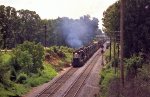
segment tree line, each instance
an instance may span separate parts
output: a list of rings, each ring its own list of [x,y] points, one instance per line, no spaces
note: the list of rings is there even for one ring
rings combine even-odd
[[[148,53],[150,50],[150,42],[149,44],[150,38],[150,2],[147,0],[126,0],[125,8],[124,29],[124,42],[125,40],[124,47],[125,45],[124,52],[125,57],[129,58],[130,57],[134,55],[134,54],[138,55],[140,53],[148,54]],[[119,35],[119,32],[114,32],[116,31],[120,31],[120,11],[120,1],[117,1],[117,2],[110,6],[104,13],[103,24],[104,28],[103,29],[107,34],[109,36],[116,38],[117,35]]]
[[[78,35],[75,36],[82,42],[83,46],[84,45],[90,42],[94,37],[97,33],[98,29],[98,19],[96,18],[92,18],[88,15],[83,16],[78,19],[71,19],[67,17],[61,17],[63,18],[58,17],[57,19],[41,19],[39,15],[34,11],[26,10],[22,9],[20,10],[16,10],[15,8],[8,6],[0,5],[0,47],[4,49],[7,48],[11,48],[16,47],[17,44],[21,44],[25,41],[33,41],[37,43],[40,43],[45,46],[58,45],[62,45],[75,47],[69,43],[72,40],[67,40],[68,38],[67,39],[69,33],[77,34],[80,30],[81,34],[86,34],[81,37]],[[87,29],[89,30],[84,30]],[[72,38],[75,39],[77,38]]]

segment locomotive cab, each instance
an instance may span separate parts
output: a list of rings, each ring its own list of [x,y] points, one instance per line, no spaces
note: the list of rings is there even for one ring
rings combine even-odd
[[[73,53],[72,66],[74,67],[78,67],[82,66],[82,62],[83,63],[81,59],[80,52],[78,51],[79,52],[75,52]]]

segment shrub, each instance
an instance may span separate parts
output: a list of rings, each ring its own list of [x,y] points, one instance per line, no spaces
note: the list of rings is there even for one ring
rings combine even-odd
[[[29,88],[30,87],[25,86],[25,85],[13,83],[11,87],[11,88],[8,89],[9,93],[10,91],[13,96],[8,96],[11,97],[21,97],[24,93],[28,92]],[[7,95],[9,95],[8,92]]]
[[[125,64],[127,65],[127,78],[134,78],[137,74],[137,69],[142,67],[142,58],[134,55],[134,56],[130,58],[125,60]]]
[[[42,62],[44,58],[44,49],[41,44],[37,44],[33,42],[31,42],[25,41],[24,43],[19,45],[13,50],[15,58],[15,62],[16,60],[18,64],[21,65],[25,66],[26,67],[30,68],[30,71],[34,73],[37,73],[38,71],[38,69],[43,69],[43,65]],[[17,57],[21,56],[20,57],[20,58]]]
[[[32,70],[33,62],[33,59],[31,53],[30,55],[28,51],[22,51],[19,49],[15,50],[14,53],[16,62],[15,65],[16,67],[14,68],[19,68],[21,73],[22,72],[29,74]]]
[[[72,53],[73,51],[73,49],[67,47],[61,46],[57,47],[59,46],[53,46],[51,47],[47,49],[46,48],[46,53],[52,54],[52,55],[56,54],[60,57],[66,57],[66,53]]]
[[[46,64],[45,63],[44,68],[41,72],[40,70],[38,75],[34,75],[31,77],[27,79],[27,83],[31,86],[33,87],[43,83],[47,82],[52,79],[52,78],[56,76],[57,73],[56,72],[51,66],[50,64]]]
[[[150,69],[149,71],[150,65],[148,64],[144,64],[141,69],[140,67],[138,70],[139,70],[138,75],[138,77],[142,79],[142,80],[146,82],[150,82]]]
[[[0,97],[14,97],[15,95],[15,94],[5,89],[3,89],[5,88],[0,86]]]
[[[48,79],[52,79],[53,77],[57,75],[57,73],[50,64],[45,64],[44,66],[44,70],[42,71],[42,75],[43,77],[47,77]]]
[[[17,78],[17,82],[22,84],[26,82],[25,81],[27,80],[27,75],[24,73],[20,73]]]
[[[68,67],[69,67],[73,56],[72,57],[73,49],[67,47],[61,46],[53,46],[51,47],[50,47],[46,49],[45,48],[46,53],[45,57],[46,61],[47,61],[54,65],[57,71],[59,71],[63,69],[61,68]]]
[[[11,66],[10,68],[11,60],[11,56],[8,54],[1,54],[0,57],[0,82],[4,84],[4,86],[8,86],[10,82],[10,74]]]
[[[106,66],[106,68],[103,68],[100,74],[101,76],[100,83],[101,91],[101,95],[102,93],[101,97],[107,97],[108,93],[109,86],[111,81],[112,81],[115,76],[115,72],[114,71],[110,66],[109,64],[108,66],[109,62]]]

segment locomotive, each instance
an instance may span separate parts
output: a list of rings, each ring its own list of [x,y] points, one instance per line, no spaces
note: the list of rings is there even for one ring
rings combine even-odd
[[[85,46],[74,51],[73,53],[72,66],[75,67],[79,67],[83,66],[86,62],[99,48],[103,47],[103,42],[99,42],[101,41],[97,42],[91,44],[87,46]]]

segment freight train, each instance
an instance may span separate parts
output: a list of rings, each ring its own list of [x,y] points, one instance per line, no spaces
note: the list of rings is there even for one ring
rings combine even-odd
[[[103,43],[105,42],[99,42],[101,41],[97,42],[96,42],[84,47],[78,49],[73,52],[72,66],[75,67],[79,67],[83,66],[86,62],[99,48],[103,48]]]

